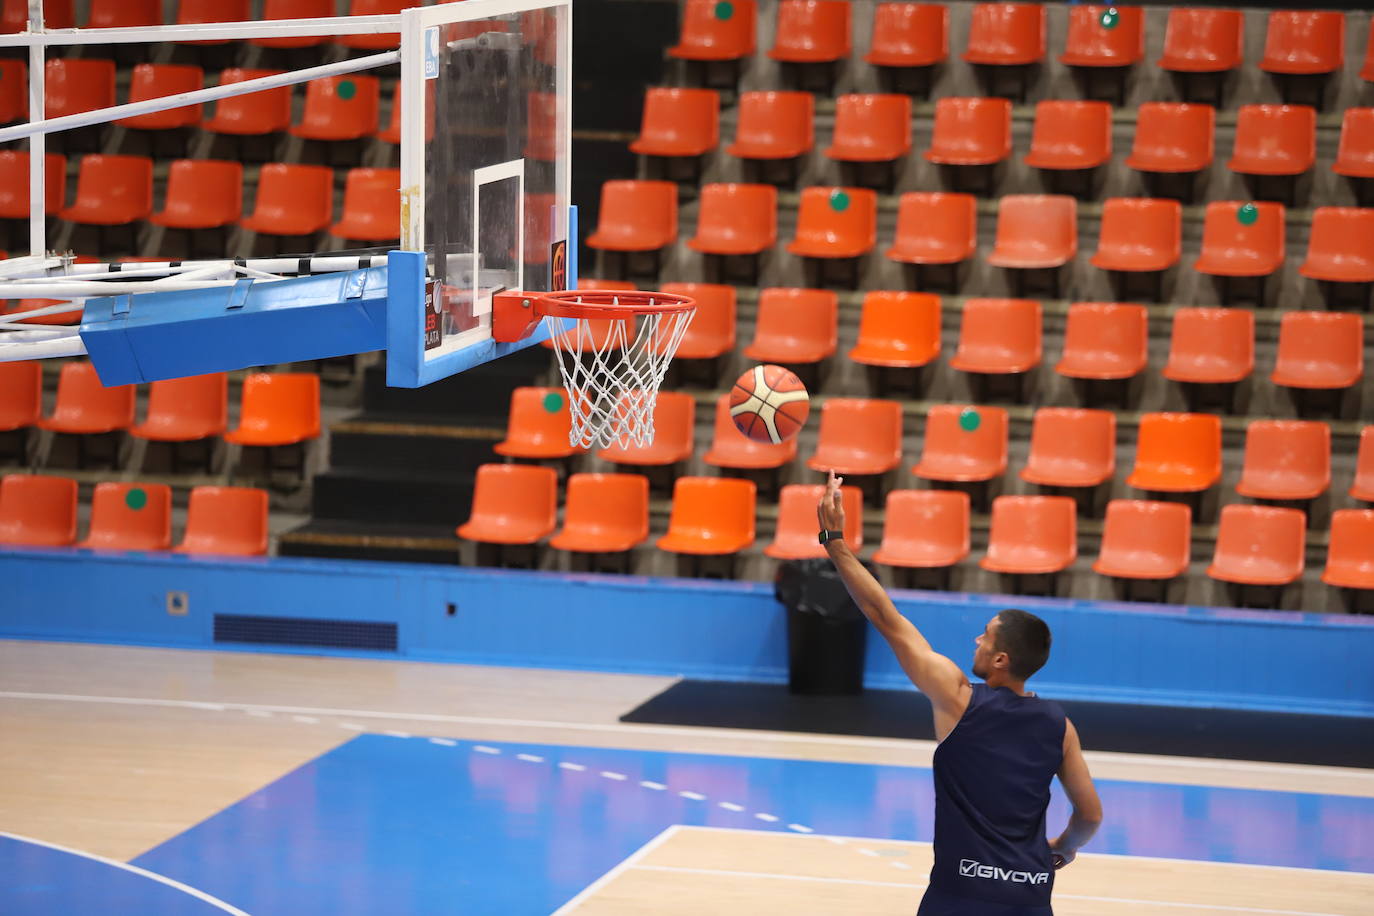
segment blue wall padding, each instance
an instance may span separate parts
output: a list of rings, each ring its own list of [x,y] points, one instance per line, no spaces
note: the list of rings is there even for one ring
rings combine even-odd
[[[103,385],[118,385],[373,351],[386,348],[387,268],[374,268],[276,281],[242,280],[232,287],[99,298],[86,302],[80,334]]]
[[[786,678],[785,617],[768,584],[541,573],[285,558],[234,561],[155,555],[17,549],[0,553],[0,636],[210,648],[215,613],[398,623],[398,655],[420,660],[772,681]],[[937,650],[968,666],[975,637],[995,611],[1012,603],[1043,616],[1055,632],[1053,658],[1033,683],[1045,695],[1075,699],[1374,716],[1374,617],[1243,611],[907,591],[893,593],[898,607],[922,629]],[[869,640],[867,684],[895,688],[907,683],[885,643]],[[190,611],[182,617],[167,613],[167,592],[187,592]]]

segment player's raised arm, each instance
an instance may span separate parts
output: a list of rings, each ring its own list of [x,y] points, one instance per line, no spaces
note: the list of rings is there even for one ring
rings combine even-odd
[[[952,660],[935,652],[925,638],[913,624],[899,613],[881,585],[859,561],[841,536],[825,540],[826,549],[854,602],[893,649],[903,669],[917,687],[930,699],[938,717],[952,720],[945,729],[937,727],[937,732],[947,732],[963,713],[971,692],[969,680]],[[844,513],[841,502],[840,487],[843,481],[832,470],[818,508],[818,517],[822,532],[842,533],[844,529]]]
[[[1063,833],[1050,843],[1056,870],[1073,861],[1078,850],[1089,841],[1096,832],[1103,818],[1102,806],[1083,755],[1078,735],[1071,721],[1065,719],[1064,755],[1058,776],[1073,807],[1069,823]]]

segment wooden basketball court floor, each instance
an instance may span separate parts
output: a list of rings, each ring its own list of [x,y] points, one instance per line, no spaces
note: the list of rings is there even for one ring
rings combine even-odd
[[[617,717],[672,683],[668,678],[413,663],[390,660],[0,641],[0,876],[0,912],[284,913],[907,914],[915,912],[930,864],[930,742],[620,724]],[[1089,850],[1056,877],[1055,911],[1068,916],[1290,914],[1374,915],[1374,772],[1352,769],[1089,752],[1108,818]],[[1062,824],[1062,802],[1055,803],[1051,830]]]

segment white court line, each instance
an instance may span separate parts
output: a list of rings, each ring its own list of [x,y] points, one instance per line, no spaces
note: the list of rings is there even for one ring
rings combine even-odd
[[[211,905],[234,916],[250,916],[246,912],[204,892],[175,880],[130,864],[63,846],[7,832],[0,831],[0,836],[19,842],[47,848],[60,852],[98,862],[148,879],[172,888]]]
[[[636,867],[636,863],[672,837],[681,829],[677,824],[667,828],[588,886],[553,913],[551,916],[562,916],[572,911],[594,895],[603,887],[630,868]]]

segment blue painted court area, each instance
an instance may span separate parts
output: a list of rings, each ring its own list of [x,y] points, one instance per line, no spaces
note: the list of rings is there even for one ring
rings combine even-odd
[[[349,913],[467,913],[548,914],[673,823],[929,842],[933,825],[933,791],[928,769],[540,745],[484,744],[363,734],[135,860],[133,864],[190,886],[252,914]],[[1108,821],[1088,852],[1374,872],[1374,799],[1137,783],[1099,780]],[[106,912],[106,876],[86,876],[87,864],[20,850],[27,887],[58,887],[64,894],[93,894],[84,910],[79,902],[52,912]],[[154,896],[121,912],[166,913],[203,912],[167,905]],[[1052,830],[1064,822],[1064,802],[1057,797],[1051,812]],[[10,907],[11,886],[0,892],[0,912],[34,912]]]

